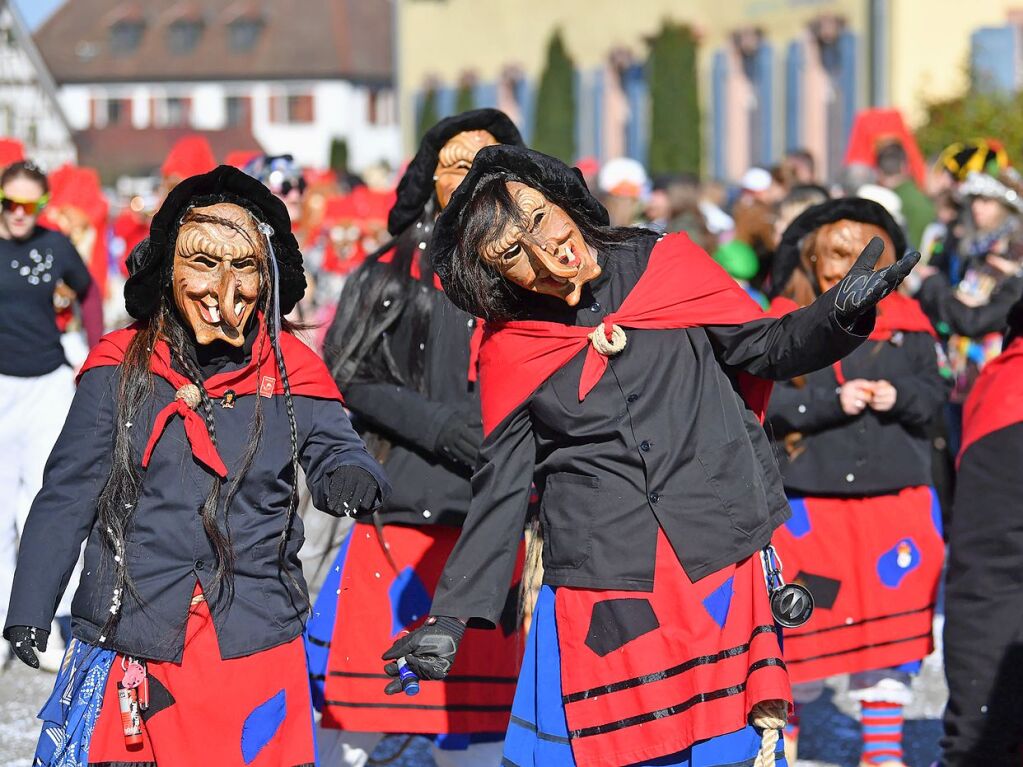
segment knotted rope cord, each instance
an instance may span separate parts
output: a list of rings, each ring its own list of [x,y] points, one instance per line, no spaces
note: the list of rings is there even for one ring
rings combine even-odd
[[[605,320],[602,324],[593,330],[588,337],[595,350],[603,356],[608,357],[616,355],[623,351],[627,343],[627,338],[624,330],[617,324],[610,324]]]
[[[201,401],[201,395],[197,386],[190,383],[179,388],[176,392],[174,399],[181,400],[193,411],[197,409]]]
[[[762,730],[761,746],[754,763],[754,767],[774,767],[776,760],[776,751],[782,730],[787,722],[787,702],[782,700],[768,700],[756,704],[750,714],[750,720],[753,726]]]

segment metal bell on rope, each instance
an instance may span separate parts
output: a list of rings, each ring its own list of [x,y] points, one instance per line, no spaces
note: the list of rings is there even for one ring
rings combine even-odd
[[[806,623],[812,615],[814,608],[814,601],[811,592],[802,585],[793,583],[786,584],[782,578],[780,561],[773,547],[768,545],[761,552],[773,618],[777,623],[787,628],[796,628]]]

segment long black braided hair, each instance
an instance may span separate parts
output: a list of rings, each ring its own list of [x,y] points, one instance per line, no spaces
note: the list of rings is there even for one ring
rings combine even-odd
[[[98,500],[98,522],[102,535],[104,559],[101,566],[110,567],[114,574],[114,590],[109,615],[101,633],[100,644],[112,643],[125,599],[133,599],[142,609],[146,607],[128,572],[125,551],[143,482],[139,460],[130,437],[131,424],[139,418],[154,394],[154,377],[149,363],[159,341],[167,344],[172,363],[199,391],[201,412],[212,442],[217,443],[213,404],[205,387],[203,374],[194,357],[194,338],[177,310],[168,280],[160,294],[158,307],[151,317],[140,320],[120,366],[118,385],[118,406],[111,470]],[[280,316],[274,289],[275,279],[267,240],[253,239],[245,228],[228,219],[191,209],[180,220],[178,226],[186,222],[212,223],[235,229],[260,255],[261,287],[252,321],[265,323],[266,335],[259,333],[259,345],[251,351],[256,359],[262,359],[264,338],[269,338],[281,380],[290,431],[290,496],[278,548],[278,566],[298,594],[305,593],[286,565],[286,550],[298,504],[298,434],[290,383],[280,344],[279,332],[291,332],[292,326]],[[213,610],[225,609],[233,596],[234,553],[230,532],[230,508],[260,446],[264,427],[263,398],[257,396],[247,447],[222,505],[222,482],[215,473],[199,513],[205,534],[211,545],[215,559],[214,579],[206,595]],[[255,212],[242,204],[258,222]],[[176,242],[176,230],[170,242]]]

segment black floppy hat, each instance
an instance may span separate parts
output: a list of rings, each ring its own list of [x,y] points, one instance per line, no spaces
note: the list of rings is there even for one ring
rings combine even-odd
[[[278,269],[280,309],[282,315],[291,311],[304,294],[306,282],[298,243],[291,231],[291,221],[285,204],[259,181],[232,166],[222,165],[209,172],[187,178],[172,189],[152,219],[149,236],[134,248],[127,261],[129,276],[124,288],[126,309],[132,317],[140,320],[150,317],[159,309],[161,293],[169,286],[176,238],[181,219],[190,208],[223,203],[233,203],[245,208],[260,222],[267,224],[272,228],[271,242]]]
[[[847,197],[824,201],[807,209],[792,221],[783,234],[774,256],[771,271],[771,297],[777,296],[785,287],[793,273],[799,266],[801,254],[801,245],[803,238],[825,225],[843,220],[849,220],[876,225],[885,231],[891,239],[895,250],[895,257],[899,258],[906,253],[907,245],[905,233],[888,211],[875,201],[857,197]]]
[[[564,209],[571,215],[585,217],[597,226],[609,226],[609,217],[606,209],[589,191],[579,170],[568,166],[556,158],[526,148],[509,145],[497,145],[482,148],[477,155],[469,172],[455,191],[436,223],[430,247],[430,258],[436,273],[447,289],[453,253],[458,244],[461,217],[466,205],[474,198],[479,185],[499,177],[505,181],[517,181],[539,190],[548,199]]]
[[[397,188],[397,197],[388,217],[388,230],[392,236],[396,236],[413,224],[422,214],[434,191],[434,176],[440,151],[450,139],[462,132],[482,130],[488,131],[502,144],[523,146],[523,141],[519,131],[510,118],[501,110],[485,108],[464,112],[441,120],[425,133],[416,154],[408,166]]]

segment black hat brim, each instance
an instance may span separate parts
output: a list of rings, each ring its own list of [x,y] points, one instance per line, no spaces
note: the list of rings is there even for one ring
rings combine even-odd
[[[482,130],[489,131],[500,144],[523,146],[521,134],[510,118],[502,111],[490,107],[465,112],[441,120],[424,134],[417,153],[409,164],[397,188],[396,201],[388,215],[388,231],[395,237],[413,224],[422,214],[434,191],[435,184],[433,178],[441,150],[449,140],[461,132]]]
[[[271,240],[278,269],[281,314],[288,314],[304,295],[306,284],[300,249],[291,229],[291,222],[286,206],[265,185],[232,166],[222,165],[209,172],[185,179],[171,190],[152,219],[149,236],[135,247],[127,261],[129,276],[125,286],[125,306],[131,316],[140,320],[150,317],[159,309],[161,293],[167,288],[177,232],[181,219],[189,208],[225,202],[237,204],[247,209],[260,221],[269,225],[274,230]]]
[[[894,244],[896,259],[906,253],[907,245],[905,233],[888,211],[877,202],[859,197],[845,197],[826,201],[810,207],[798,216],[784,232],[774,256],[771,272],[771,297],[778,296],[800,264],[802,239],[824,225],[843,220],[849,220],[876,225],[886,232]]]

